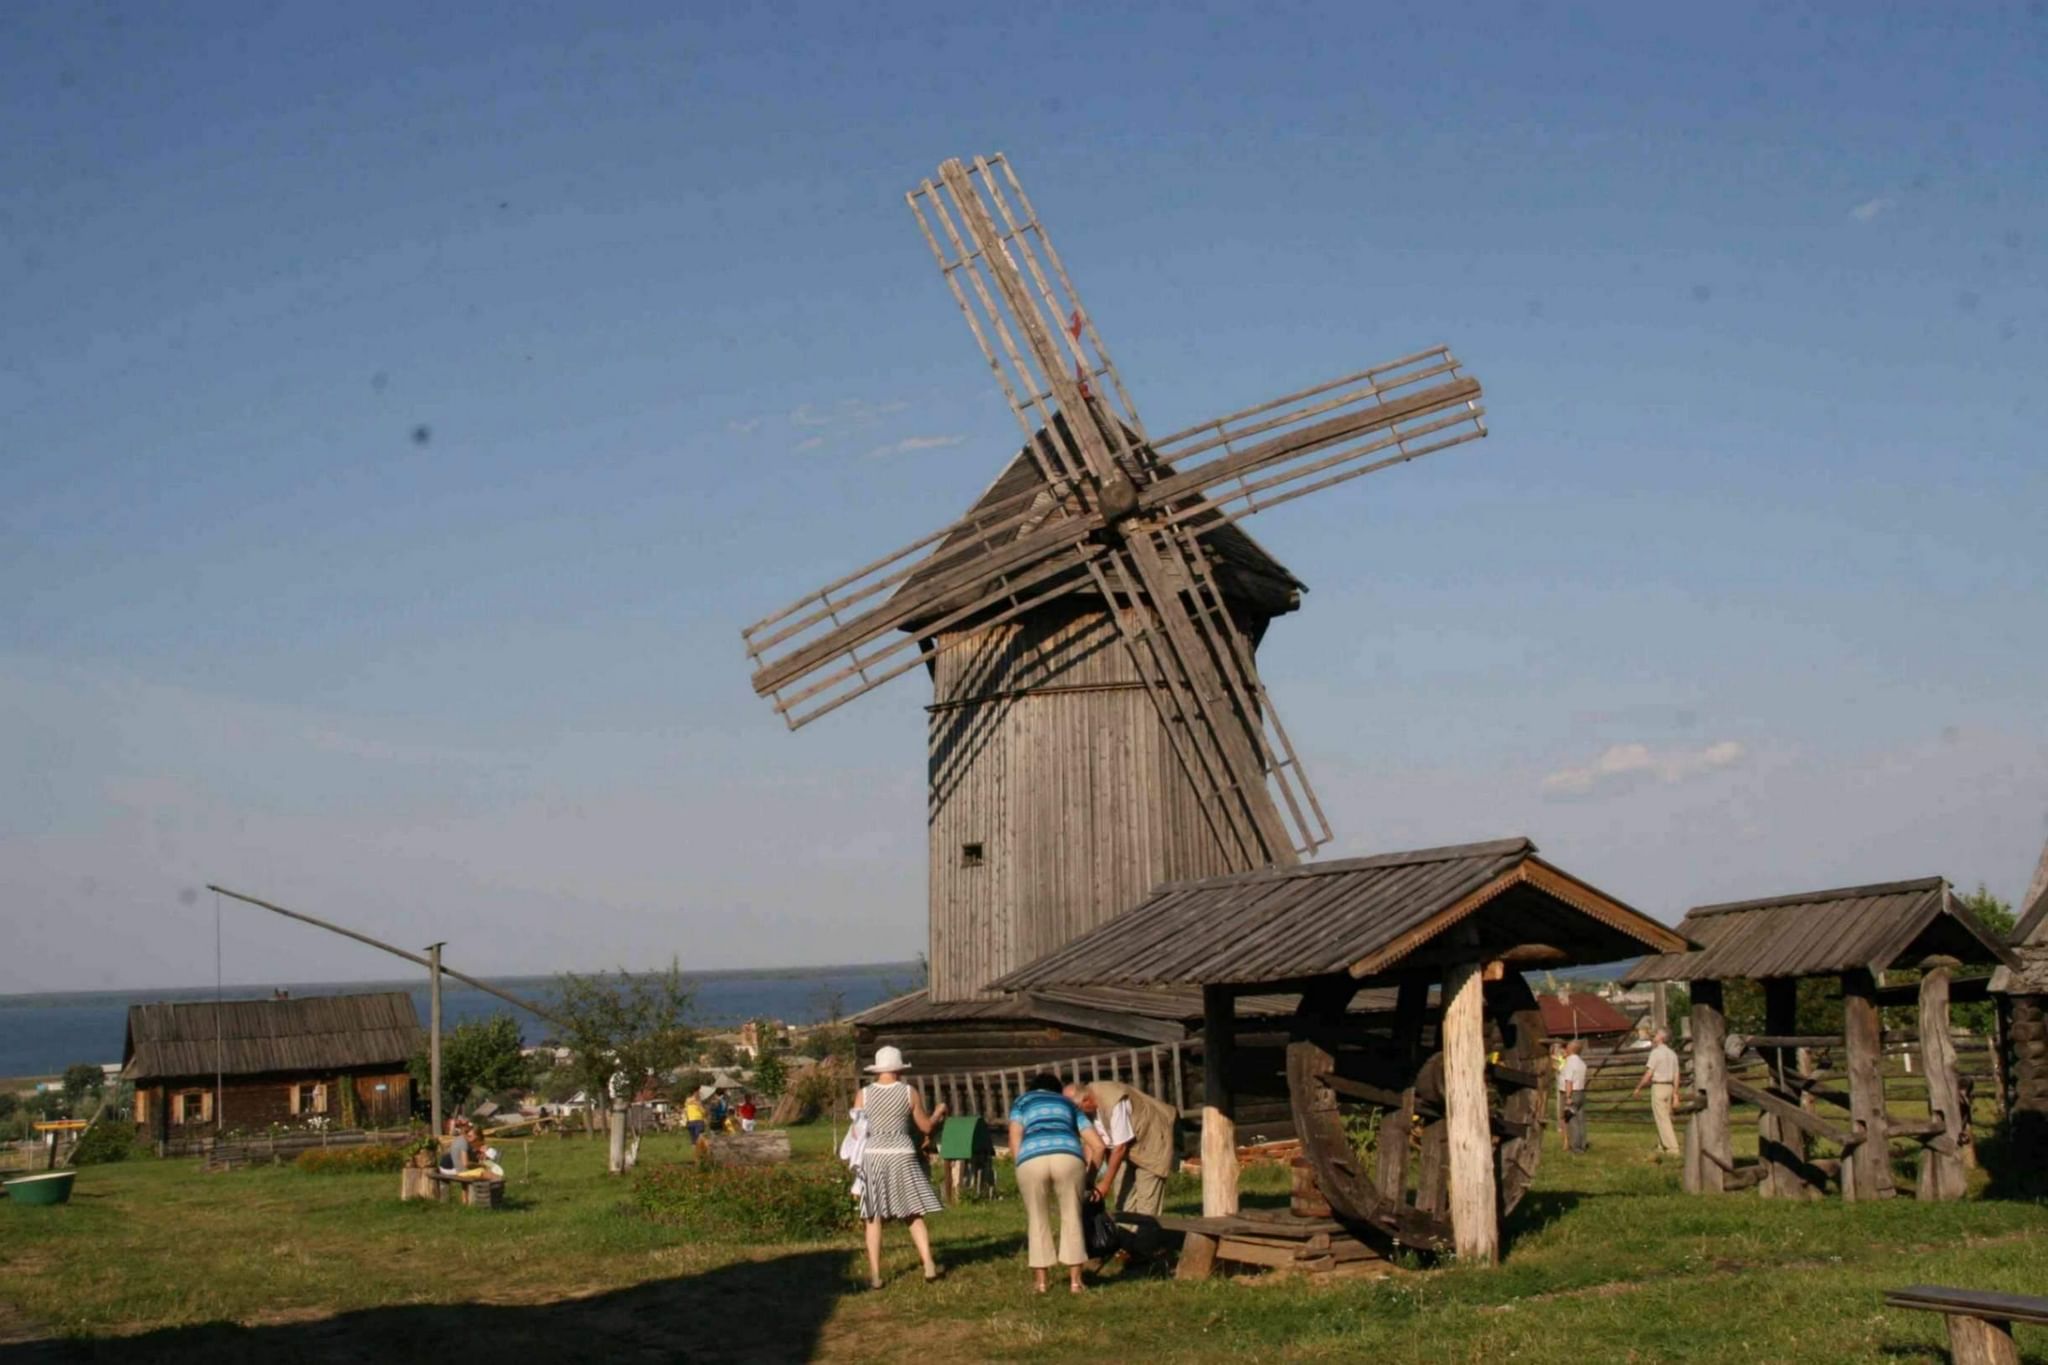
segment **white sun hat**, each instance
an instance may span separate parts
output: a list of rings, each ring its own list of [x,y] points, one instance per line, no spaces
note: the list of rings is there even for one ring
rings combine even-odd
[[[899,1072],[909,1068],[910,1064],[905,1061],[900,1050],[893,1046],[883,1046],[877,1050],[873,1063],[863,1069],[870,1073]]]

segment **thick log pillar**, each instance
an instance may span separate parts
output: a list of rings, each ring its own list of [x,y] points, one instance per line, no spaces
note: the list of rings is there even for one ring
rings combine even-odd
[[[1950,959],[1931,964],[1919,983],[1918,1004],[1919,1039],[1931,1117],[1943,1121],[1944,1131],[1924,1142],[1916,1196],[1922,1200],[1953,1200],[1962,1198],[1967,1187],[1963,1151],[1968,1142],[1969,1115],[1963,1111],[1949,1011],[1951,978]]]
[[[1473,962],[1450,967],[1443,985],[1442,1036],[1450,1211],[1455,1251],[1460,1261],[1493,1264],[1498,1262],[1500,1226],[1494,1154],[1485,1073],[1487,1063],[1483,1001],[1483,963]]]
[[[1205,984],[1203,991],[1204,1017],[1204,1099],[1201,1138],[1201,1170],[1204,1217],[1222,1217],[1238,1212],[1238,1176],[1233,1102],[1229,1074],[1234,1045],[1235,1004],[1229,988]]]
[[[1801,1200],[1816,1198],[1820,1192],[1807,1180],[1807,1135],[1797,1126],[1766,1110],[1758,1118],[1759,1156],[1766,1167],[1766,1175],[1759,1187],[1762,1197]],[[1782,1036],[1797,1035],[1797,980],[1791,977],[1764,980],[1765,1033]],[[1788,1079],[1799,1074],[1797,1055],[1792,1048],[1776,1048],[1765,1051],[1771,1091],[1789,1103],[1800,1104],[1803,1092]]]
[[[1849,1201],[1891,1198],[1896,1194],[1889,1168],[1888,1132],[1882,1070],[1881,1028],[1875,977],[1868,969],[1853,969],[1842,974],[1845,1045],[1850,1090],[1852,1129],[1862,1139],[1845,1155],[1842,1165],[1843,1197]]]
[[[1726,1175],[1733,1165],[1726,1072],[1726,1024],[1722,983],[1716,980],[1690,982],[1694,1097],[1700,1108],[1690,1116],[1686,1145],[1687,1165],[1685,1186],[1689,1192],[1718,1193],[1726,1188]]]

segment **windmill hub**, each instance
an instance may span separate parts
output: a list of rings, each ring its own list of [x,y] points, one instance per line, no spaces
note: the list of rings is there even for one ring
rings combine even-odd
[[[1099,490],[1097,510],[1109,526],[1113,527],[1135,515],[1139,510],[1139,501],[1136,487],[1128,477],[1119,471],[1102,483]]]

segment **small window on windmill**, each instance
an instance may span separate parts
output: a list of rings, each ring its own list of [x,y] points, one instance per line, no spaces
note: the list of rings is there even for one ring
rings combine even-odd
[[[984,843],[977,842],[962,843],[960,863],[961,867],[978,867],[983,865],[985,861]]]

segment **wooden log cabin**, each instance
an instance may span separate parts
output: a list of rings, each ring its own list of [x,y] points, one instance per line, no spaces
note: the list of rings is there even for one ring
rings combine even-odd
[[[935,692],[928,721],[928,986],[852,1017],[861,1051],[894,1044],[926,1068],[1018,1066],[1103,1049],[1191,1036],[1202,1018],[1198,992],[1073,991],[1034,997],[995,991],[990,982],[1072,941],[1141,901],[1159,883],[1221,875],[1230,865],[1133,658],[1100,595],[1084,587],[1008,622],[967,619],[938,632],[946,648],[928,664]],[[1298,608],[1305,586],[1240,528],[1219,524],[1202,533],[1224,602],[1254,650],[1273,619]],[[1045,482],[1028,449],[1019,452],[968,515],[1026,497]],[[933,607],[929,620],[987,593],[993,584],[971,583]],[[921,620],[905,627],[921,635],[931,628]]]
[[[142,1134],[160,1143],[217,1133],[305,1126],[317,1119],[341,1128],[395,1126],[412,1117],[413,1089],[406,1063],[425,1043],[413,1001],[405,991],[333,996],[154,1003],[131,1006],[127,1020],[122,1073],[135,1087],[133,1119]]]

